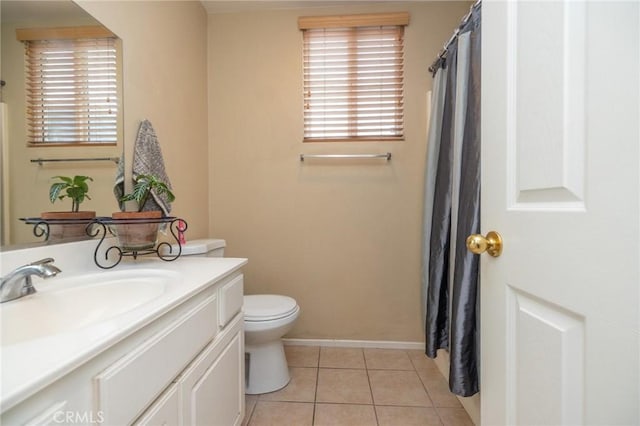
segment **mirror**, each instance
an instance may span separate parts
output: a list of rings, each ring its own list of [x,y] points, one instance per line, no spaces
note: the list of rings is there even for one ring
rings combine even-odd
[[[109,215],[118,208],[113,189],[117,164],[112,159],[120,158],[123,152],[122,91],[119,96],[118,109],[118,141],[115,145],[47,146],[27,146],[26,124],[24,46],[16,37],[16,28],[47,28],[103,25],[71,0],[26,1],[22,0],[1,0],[0,4],[1,34],[0,76],[5,83],[0,92],[0,138],[1,142],[0,157],[0,208],[1,226],[0,239],[2,250],[27,244],[50,244],[54,241],[43,242],[43,238],[34,236],[33,227],[22,222],[20,218],[40,216],[43,211],[71,211],[71,200],[65,199],[52,204],[49,200],[49,189],[55,176],[68,176],[83,175],[92,177],[88,196],[92,198],[83,202],[80,209],[96,211],[98,215]],[[38,159],[101,159],[89,161],[65,161],[38,163],[33,161]],[[122,89],[122,53],[121,40],[117,39],[120,46],[118,78]]]

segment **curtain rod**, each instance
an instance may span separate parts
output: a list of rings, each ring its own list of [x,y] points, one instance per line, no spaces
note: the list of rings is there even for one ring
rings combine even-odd
[[[442,50],[437,54],[436,58],[428,69],[434,75],[443,59],[444,59],[449,47],[455,40],[458,36],[461,28],[466,24],[472,15],[473,11],[477,7],[481,4],[481,0],[477,0],[470,8],[469,12],[462,18],[461,22],[458,27],[454,30],[453,34],[449,39],[443,46]]]

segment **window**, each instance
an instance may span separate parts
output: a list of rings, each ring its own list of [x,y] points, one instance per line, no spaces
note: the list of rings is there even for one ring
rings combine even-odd
[[[404,26],[408,24],[408,13],[385,14],[315,17],[303,17],[299,19],[299,28],[303,30],[304,55],[304,142],[327,141],[403,140],[403,48]]]
[[[115,36],[101,27],[75,27],[70,28],[18,30],[18,39],[25,42],[26,72],[26,97],[28,130],[27,134],[28,144],[34,146],[95,144],[117,144],[118,137],[119,94],[118,79],[119,43]]]

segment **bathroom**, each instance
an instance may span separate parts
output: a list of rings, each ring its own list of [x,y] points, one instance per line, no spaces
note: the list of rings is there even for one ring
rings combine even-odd
[[[177,197],[173,212],[189,221],[187,239],[214,236],[227,240],[226,254],[250,259],[244,270],[246,294],[264,292],[286,294],[296,299],[303,312],[288,337],[294,339],[419,343],[424,341],[420,286],[422,209],[428,109],[427,93],[433,84],[427,68],[470,6],[471,2],[370,2],[346,5],[335,4],[310,8],[229,11],[232,2],[210,5],[216,13],[208,13],[200,2],[76,2],[123,40],[124,138],[125,158],[130,158],[138,124],[145,117],[154,124]],[[400,10],[410,12],[411,20],[406,30],[405,63],[405,141],[345,144],[302,144],[301,36],[296,24],[298,16],[385,12]],[[48,208],[46,197],[48,178],[55,174],[85,173],[94,175],[93,206],[104,214],[118,209],[112,194],[114,168],[97,167],[41,169],[30,164],[25,179],[10,179],[29,186],[17,189],[17,194],[36,192],[31,204],[11,213],[20,218]],[[389,164],[304,164],[299,161],[299,154],[358,153],[364,151],[394,153]],[[32,156],[48,155],[42,151],[24,153],[17,161],[25,165]],[[120,146],[104,154],[118,157]],[[22,225],[11,234],[25,232]]]

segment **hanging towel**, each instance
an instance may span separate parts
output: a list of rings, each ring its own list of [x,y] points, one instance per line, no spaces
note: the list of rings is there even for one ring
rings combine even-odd
[[[134,181],[140,175],[154,175],[160,180],[166,183],[169,188],[172,188],[171,184],[165,169],[163,158],[158,140],[152,125],[148,120],[143,120],[140,125],[135,142],[133,160],[133,177]],[[143,210],[145,211],[156,210],[161,210],[165,216],[169,216],[171,209],[171,204],[167,199],[166,195],[159,196],[152,191],[152,199],[148,200]]]
[[[123,152],[117,164],[115,180],[113,191],[121,211],[124,211],[124,203],[119,200],[124,194],[124,154]]]

